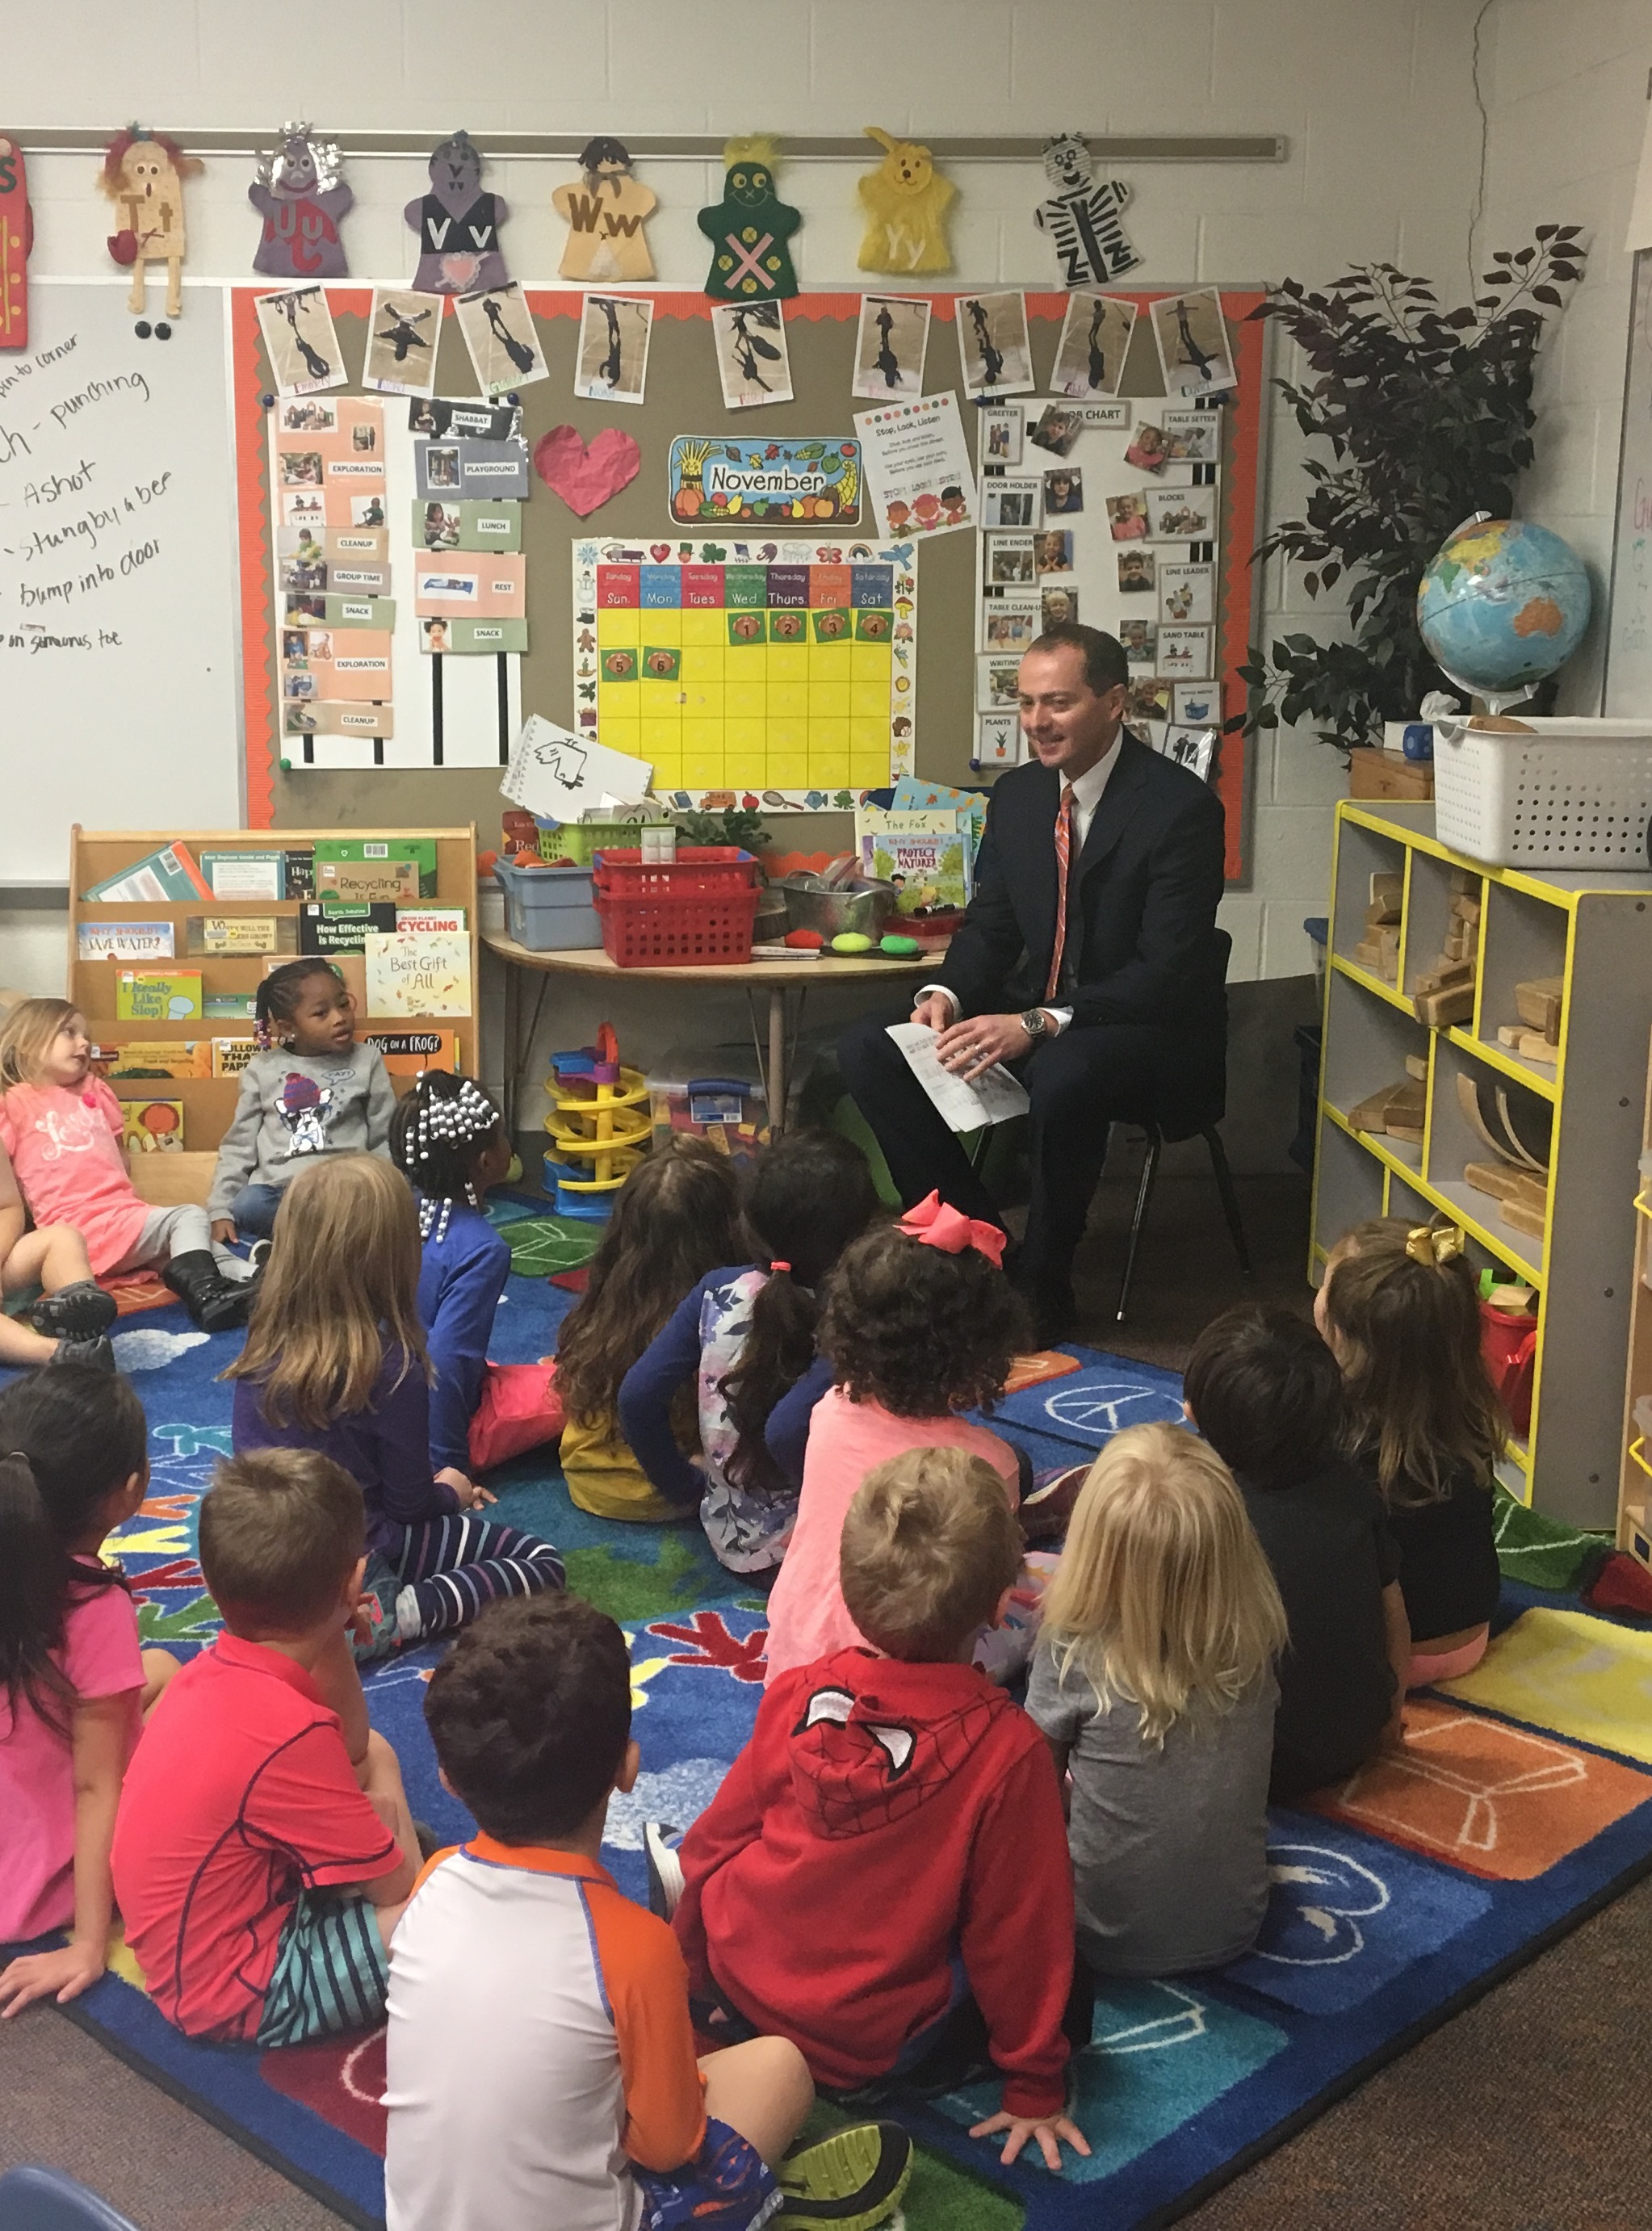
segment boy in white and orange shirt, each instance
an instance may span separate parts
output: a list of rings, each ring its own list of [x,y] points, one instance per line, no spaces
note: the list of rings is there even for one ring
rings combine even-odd
[[[428,1863],[397,1930],[391,1953],[387,2049],[387,2231],[741,2231],[822,2224],[865,2231],[894,2212],[910,2172],[911,2141],[894,2124],[854,2125],[788,2161],[783,2158],[813,2102],[803,2055],[782,2038],[760,2038],[696,2061],[683,1963],[668,1925],[623,1897],[597,1859],[610,1795],[633,1788],[641,1759],[630,1735],[630,1662],[616,1622],[576,1596],[559,1594],[498,1601],[468,1630],[431,1678],[425,1710],[445,1782],[474,1813],[480,1833]]]

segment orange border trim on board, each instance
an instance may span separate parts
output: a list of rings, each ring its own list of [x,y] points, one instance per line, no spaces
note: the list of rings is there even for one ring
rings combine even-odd
[[[274,824],[275,771],[280,746],[274,635],[272,498],[268,475],[267,415],[261,405],[255,288],[231,288],[232,418],[236,431],[241,576],[242,682],[248,827],[262,829]],[[1231,413],[1232,443],[1224,474],[1229,562],[1217,565],[1216,659],[1221,708],[1224,717],[1243,708],[1246,692],[1236,674],[1248,657],[1254,601],[1252,552],[1255,546],[1265,333],[1249,315],[1267,297],[1258,290],[1235,291],[1220,288],[1240,383]],[[1225,809],[1225,878],[1233,883],[1247,873],[1244,816],[1246,766],[1254,745],[1238,734],[1220,738],[1216,788]],[[1060,325],[1068,296],[1004,287],[926,294],[935,320],[955,324],[955,302],[972,293],[1022,291],[1029,318]],[[786,316],[814,322],[858,320],[861,294],[823,292],[787,297]],[[583,313],[584,288],[524,289],[527,307],[536,318],[578,318]],[[713,304],[703,293],[639,288],[662,317],[709,320]],[[334,313],[366,318],[371,310],[371,289],[344,286],[326,289]],[[1112,288],[1143,314],[1169,291]]]

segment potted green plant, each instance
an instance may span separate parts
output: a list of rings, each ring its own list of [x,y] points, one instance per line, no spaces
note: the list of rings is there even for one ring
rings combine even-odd
[[[1300,384],[1276,378],[1303,434],[1329,443],[1331,457],[1310,453],[1303,468],[1313,484],[1304,516],[1279,523],[1253,554],[1258,563],[1279,553],[1306,566],[1305,585],[1311,598],[1346,580],[1348,631],[1326,643],[1300,631],[1252,648],[1240,676],[1251,687],[1249,708],[1225,721],[1228,731],[1311,721],[1320,739],[1345,753],[1380,740],[1383,722],[1413,718],[1427,692],[1452,687],[1424,648],[1415,616],[1417,582],[1449,533],[1475,511],[1506,518],[1513,511],[1516,478],[1533,461],[1531,391],[1547,311],[1560,309],[1584,262],[1577,226],[1543,224],[1527,246],[1494,254],[1473,305],[1442,311],[1432,287],[1385,262],[1355,268],[1319,292],[1287,278],[1251,316],[1273,321],[1300,347],[1307,372]]]

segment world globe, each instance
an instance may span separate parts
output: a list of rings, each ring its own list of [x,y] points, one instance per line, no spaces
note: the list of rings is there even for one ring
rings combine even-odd
[[[1508,703],[1561,668],[1582,640],[1591,616],[1591,590],[1583,561],[1561,537],[1540,525],[1507,520],[1468,521],[1454,532],[1423,574],[1416,603],[1420,633],[1429,653],[1454,684]]]

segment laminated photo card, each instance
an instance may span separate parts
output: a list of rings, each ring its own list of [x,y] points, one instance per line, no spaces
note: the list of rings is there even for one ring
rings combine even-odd
[[[1005,475],[984,478],[980,485],[984,526],[989,528],[1023,528],[1037,527],[1041,515],[1041,488],[1037,478]]]
[[[1155,590],[1158,566],[1157,553],[1150,548],[1129,547],[1116,552],[1117,588],[1121,596],[1144,594],[1151,595]]]
[[[928,300],[868,294],[861,298],[852,391],[855,396],[873,400],[921,394],[932,309]],[[993,462],[984,450],[984,462]]]
[[[1020,764],[1024,757],[1024,747],[1017,713],[1002,710],[981,713],[978,715],[976,748],[971,765],[978,768],[996,768]]]
[[[778,301],[714,304],[710,311],[713,341],[725,407],[734,410],[793,400],[793,386],[782,305]]]
[[[1158,618],[1166,623],[1209,625],[1214,618],[1214,567],[1209,565],[1164,562],[1158,567]]]
[[[1112,398],[1117,395],[1138,314],[1136,305],[1128,301],[1085,290],[1070,293],[1050,384],[1054,392],[1073,399]]]
[[[1150,307],[1150,317],[1161,365],[1165,395],[1172,398],[1223,392],[1237,385],[1220,295],[1215,288],[1206,288],[1154,301]]]
[[[1218,491],[1213,487],[1201,488],[1153,488],[1146,491],[1145,498],[1151,534],[1154,540],[1210,540],[1215,538]]]
[[[1207,680],[1212,672],[1211,629],[1206,627],[1161,626],[1158,630],[1158,672],[1172,680]]]
[[[989,654],[977,659],[977,708],[982,711],[1015,711],[1019,706],[1019,655]]]
[[[965,392],[971,400],[1029,392],[1034,386],[1024,296],[1020,291],[1004,291],[957,298],[954,306]]]
[[[576,362],[574,393],[582,398],[641,405],[644,401],[654,303],[647,298],[589,293],[584,296]]]
[[[1024,417],[1022,406],[1017,404],[984,404],[979,411],[980,462],[984,467],[997,466],[1013,468],[1022,462]]]
[[[1220,692],[1218,683],[1212,679],[1193,682],[1177,682],[1173,688],[1171,719],[1178,726],[1202,728],[1218,724],[1220,717]]]
[[[1035,579],[1033,534],[997,534],[986,537],[986,578],[989,583],[1002,585],[1030,585]]]
[[[1041,625],[1045,629],[1063,625],[1070,626],[1081,624],[1080,594],[1077,589],[1057,576],[1040,585]]]

